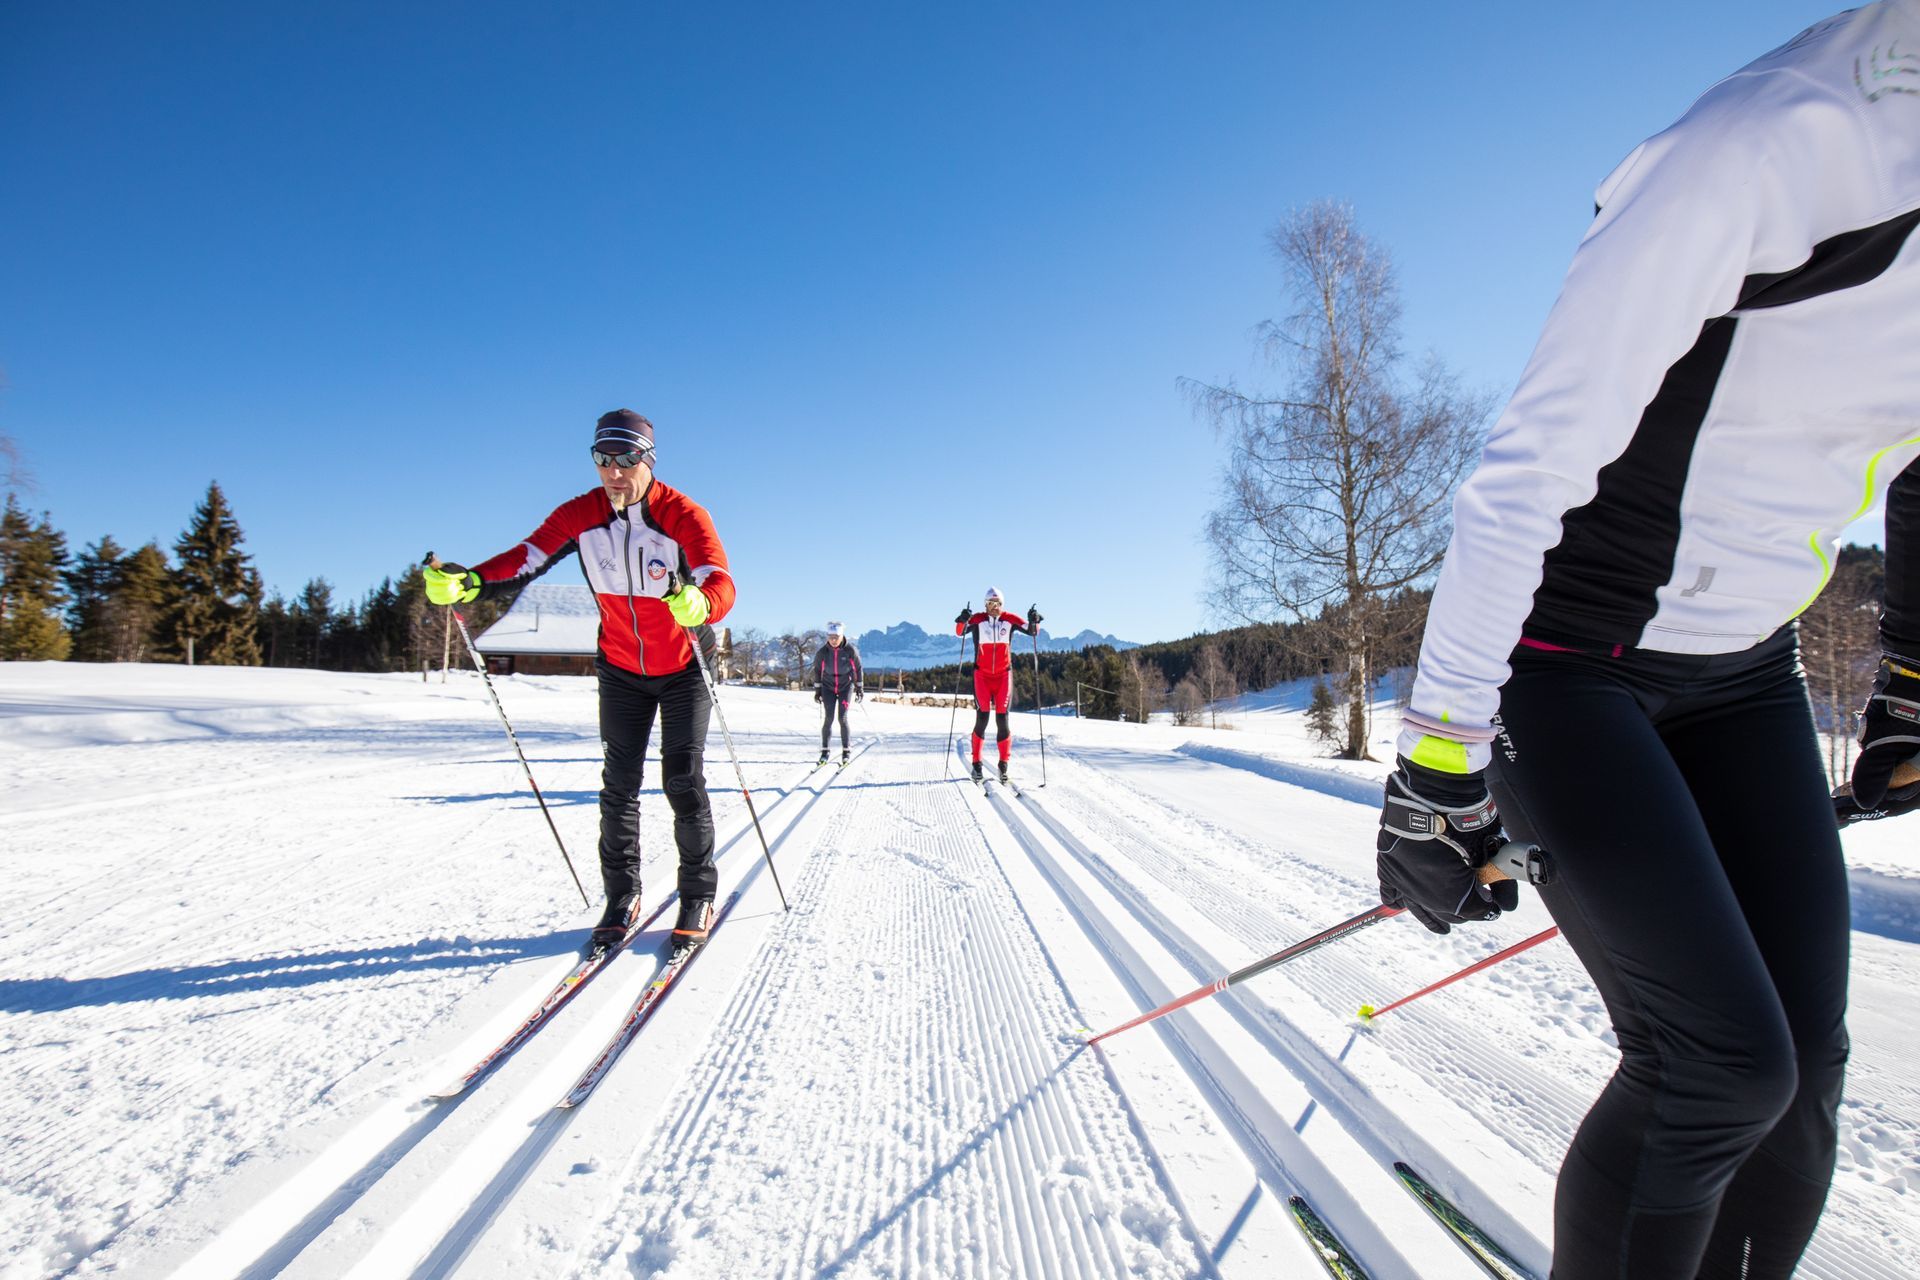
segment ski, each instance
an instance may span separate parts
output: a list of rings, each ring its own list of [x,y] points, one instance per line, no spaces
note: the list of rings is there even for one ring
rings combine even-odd
[[[1290,1215],[1305,1237],[1328,1274],[1339,1280],[1368,1280],[1368,1273],[1355,1261],[1350,1252],[1320,1217],[1301,1196],[1290,1196],[1288,1203]]]
[[[1395,1162],[1393,1168],[1401,1183],[1427,1211],[1488,1274],[1501,1280],[1533,1280],[1532,1276],[1483,1231],[1404,1162]]]
[[[661,999],[687,967],[710,945],[711,935],[740,896],[737,889],[720,908],[709,927],[709,941],[669,960],[634,1003],[621,1026],[564,1097],[555,1104],[557,1109],[569,1109],[577,1106],[589,1096],[628,1045],[633,1041],[657,1009]]]
[[[646,919],[635,924],[617,945],[583,956],[534,1009],[504,1040],[452,1083],[428,1095],[430,1101],[444,1101],[458,1097],[516,1050],[552,1019],[596,974],[664,911],[666,904],[662,903]]]

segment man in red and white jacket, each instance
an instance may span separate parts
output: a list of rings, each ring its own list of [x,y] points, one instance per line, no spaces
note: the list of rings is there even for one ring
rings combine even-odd
[[[955,617],[956,635],[972,633],[975,649],[974,695],[976,702],[976,720],[972,735],[972,778],[979,782],[983,776],[981,757],[989,709],[995,714],[1000,780],[1007,781],[1011,748],[1009,713],[1011,691],[1012,637],[1015,630],[1037,636],[1042,618],[1033,606],[1025,617],[1004,612],[1003,598],[997,588],[988,588],[984,612],[972,613],[970,604]]]
[[[592,937],[592,947],[615,946],[640,913],[639,795],[644,761],[656,714],[660,718],[662,787],[674,812],[681,905],[674,939],[676,947],[700,946],[711,923],[717,876],[713,863],[713,821],[702,768],[712,700],[690,636],[711,648],[711,623],[723,618],[734,604],[735,587],[724,551],[706,509],[654,477],[653,425],[640,414],[622,408],[599,418],[590,451],[601,485],[562,504],[522,543],[469,569],[447,566],[425,570],[428,598],[447,605],[516,591],[575,550],[599,606],[600,623],[596,661],[603,760],[599,857],[608,906]]]

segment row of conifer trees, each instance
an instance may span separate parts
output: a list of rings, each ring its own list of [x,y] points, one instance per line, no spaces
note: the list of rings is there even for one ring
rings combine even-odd
[[[244,546],[244,533],[217,481],[211,484],[169,552],[153,540],[129,551],[108,534],[74,554],[47,512],[34,519],[10,492],[0,516],[0,660],[66,660],[108,662],[190,662],[219,665],[261,665],[361,671],[419,670],[423,663],[439,664],[445,637],[443,615],[425,600],[418,564],[384,580],[357,602],[336,603],[328,580],[316,576],[292,600],[268,591]],[[500,607],[476,603],[469,619],[476,631],[492,621]]]

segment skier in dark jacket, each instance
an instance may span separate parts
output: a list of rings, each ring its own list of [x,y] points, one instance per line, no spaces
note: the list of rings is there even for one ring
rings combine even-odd
[[[639,795],[643,765],[656,718],[660,719],[662,785],[673,814],[679,865],[680,912],[674,933],[675,947],[698,946],[708,936],[717,884],[712,816],[702,768],[712,701],[687,629],[696,627],[704,650],[711,640],[710,623],[725,616],[736,598],[726,556],[707,510],[654,477],[653,424],[632,410],[616,410],[597,420],[590,451],[601,485],[558,506],[524,542],[467,570],[451,565],[424,569],[426,593],[432,603],[449,604],[514,592],[575,550],[600,610],[598,649],[599,730],[604,752],[599,854],[607,904],[589,945],[599,948],[617,944],[640,914]]]
[[[1639,146],[1599,188],[1596,214],[1519,384],[1454,506],[1455,529],[1433,600],[1377,839],[1380,894],[1438,932],[1513,908],[1512,886],[1481,891],[1473,875],[1502,826],[1547,848],[1557,877],[1541,896],[1608,1005],[1622,1061],[1571,1143],[1555,1194],[1555,1280],[1789,1276],[1813,1233],[1831,1182],[1848,1037],[1849,890],[1793,624],[1828,581],[1840,533],[1885,492],[1887,545],[1882,651],[1852,785],[1861,810],[1877,814],[1920,740],[1920,164],[1920,95],[1908,74],[1861,75],[1920,45],[1920,0],[1885,0],[1829,19],[1709,89],[1675,125]]]
[[[836,621],[828,624],[827,641],[818,652],[813,664],[816,686],[814,700],[823,705],[822,744],[818,765],[825,765],[829,758],[830,735],[837,709],[842,747],[841,765],[845,765],[850,758],[848,712],[848,700],[863,700],[862,665],[857,649],[846,637],[844,624]]]

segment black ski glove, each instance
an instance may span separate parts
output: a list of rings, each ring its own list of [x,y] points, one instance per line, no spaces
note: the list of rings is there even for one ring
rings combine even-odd
[[[821,689],[816,688],[813,694],[813,700],[817,703],[823,704],[824,700]]]
[[[1861,753],[1852,772],[1851,785],[1853,796],[1863,810],[1877,810],[1885,799],[1897,766],[1920,758],[1920,670],[1907,659],[1886,653],[1881,660],[1876,679],[1862,716],[1860,736]]]
[[[1037,605],[1031,605],[1027,614],[1027,618],[1030,630],[1037,635],[1044,619],[1037,609]]]
[[[1853,795],[1851,785],[1844,785],[1833,794],[1837,824],[1843,828],[1857,822],[1899,816],[1920,808],[1920,770],[1909,764],[1896,770],[1892,785],[1888,788],[1879,805],[1871,808],[1863,807]]]
[[[956,615],[955,622],[956,626],[964,626],[973,614],[970,603]]]
[[[1505,879],[1487,887],[1480,884],[1475,873],[1504,839],[1499,814],[1486,788],[1483,774],[1450,775],[1398,758],[1396,771],[1386,782],[1377,846],[1377,870],[1382,904],[1405,908],[1433,933],[1446,934],[1455,923],[1492,919],[1518,906],[1517,882]]]

